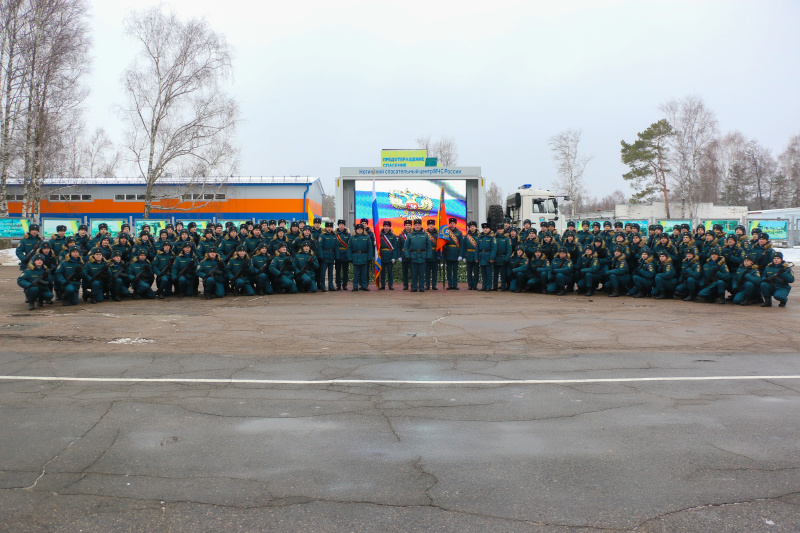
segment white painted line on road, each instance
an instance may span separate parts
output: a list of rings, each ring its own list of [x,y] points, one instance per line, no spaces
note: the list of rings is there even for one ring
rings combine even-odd
[[[490,385],[550,385],[573,384],[613,383],[659,382],[720,381],[777,380],[800,380],[800,375],[738,376],[699,376],[665,377],[567,379],[507,379],[485,380],[399,380],[377,379],[337,379],[315,380],[271,379],[191,378],[141,378],[26,376],[0,376],[0,381],[50,381],[116,383],[176,383],[199,384],[244,384],[267,385],[417,385],[471,386]]]

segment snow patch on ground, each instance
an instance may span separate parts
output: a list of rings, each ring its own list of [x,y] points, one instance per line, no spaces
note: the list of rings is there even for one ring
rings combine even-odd
[[[0,266],[19,266],[19,259],[17,258],[15,249],[11,248],[13,249],[0,250]]]
[[[142,344],[153,343],[154,340],[139,338],[138,337],[133,339],[131,338],[120,338],[107,342],[110,344],[122,344],[127,345]]]
[[[776,246],[775,250],[782,252],[784,257],[784,261],[789,261],[797,264],[800,260],[800,247],[788,248],[777,248]]]

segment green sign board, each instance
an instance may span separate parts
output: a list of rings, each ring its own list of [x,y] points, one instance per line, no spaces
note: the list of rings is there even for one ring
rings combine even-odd
[[[108,232],[111,236],[115,238],[121,230],[122,224],[127,222],[127,220],[92,219],[90,225],[90,235],[93,236],[97,234],[99,230],[99,225],[102,223],[106,223],[108,227]]]
[[[77,219],[52,219],[48,218],[42,220],[42,234],[44,238],[50,238],[50,236],[57,233],[57,226],[61,225],[66,226],[65,236],[69,237],[77,234],[79,226],[81,225],[81,221]]]
[[[754,221],[749,221],[748,234],[755,228],[759,228],[764,233],[768,234],[771,240],[784,240],[788,239],[789,220],[756,220]]]
[[[138,220],[134,220],[135,230],[135,236],[138,236],[141,232],[142,227],[146,224],[150,226],[150,234],[156,237],[158,236],[160,230],[165,228],[168,223],[170,223],[169,219],[140,219]]]
[[[226,220],[222,219],[224,220],[218,220],[218,223],[221,223],[225,228],[229,222],[233,224],[236,228],[238,232],[239,229],[241,224],[246,224],[252,222],[252,221],[248,219],[246,220]],[[226,232],[227,234],[227,230],[225,230]]]
[[[666,220],[657,220],[655,224],[662,224],[665,233],[671,233],[675,225],[680,226],[684,224],[688,224],[690,231],[693,230],[692,225],[692,221],[688,219],[670,219]]]
[[[188,228],[188,223],[192,222],[196,223],[198,232],[202,233],[207,226],[213,222],[205,220],[187,219],[176,219],[176,224],[181,223],[183,224],[184,228]]]
[[[9,239],[9,238],[18,239],[23,238],[28,229],[30,222],[28,219],[22,218],[0,218],[0,238],[4,238]]]
[[[723,219],[725,220],[703,220],[703,224],[706,230],[711,230],[715,224],[719,224],[723,227],[723,231],[727,234],[735,232],[735,228],[740,224],[740,220]]]

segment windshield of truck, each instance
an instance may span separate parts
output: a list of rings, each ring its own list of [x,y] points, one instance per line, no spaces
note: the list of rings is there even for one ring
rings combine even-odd
[[[552,214],[556,212],[554,200],[551,198],[544,199],[536,198],[532,198],[532,213],[536,214],[547,213]]]

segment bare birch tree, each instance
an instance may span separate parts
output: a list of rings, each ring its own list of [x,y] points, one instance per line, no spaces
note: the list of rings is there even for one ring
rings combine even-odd
[[[800,205],[800,134],[792,137],[783,152],[778,157],[781,174],[785,176],[789,183],[789,191],[786,193],[789,195],[788,204],[795,206]]]
[[[233,141],[239,117],[239,107],[235,100],[224,92],[222,85],[232,75],[232,51],[223,35],[214,32],[204,20],[193,19],[182,22],[175,13],[164,14],[160,8],[155,7],[145,11],[132,12],[126,23],[126,33],[142,45],[141,53],[124,73],[123,85],[129,101],[121,110],[128,126],[125,145],[130,159],[137,167],[146,184],[144,218],[149,218],[151,209],[162,209],[155,199],[153,186],[165,175],[174,173],[193,178],[204,185],[210,176],[230,176],[238,166],[239,152]]]
[[[437,141],[432,141],[430,135],[426,135],[416,139],[417,147],[421,149],[426,149],[428,157],[437,157],[439,166],[448,167],[457,165],[458,157],[458,150],[456,142],[453,137],[443,137]]]
[[[558,179],[553,184],[555,191],[559,194],[570,196],[570,216],[574,215],[574,206],[581,204],[585,191],[582,179],[586,166],[592,157],[580,154],[579,145],[582,134],[582,130],[567,129],[550,138],[548,142],[557,168]]]
[[[670,175],[673,186],[671,196],[681,198],[681,217],[694,217],[698,198],[700,169],[707,150],[717,134],[718,123],[714,113],[706,107],[701,97],[691,95],[678,100],[670,100],[659,108],[673,128],[673,133],[668,140],[672,149],[671,154]]]

